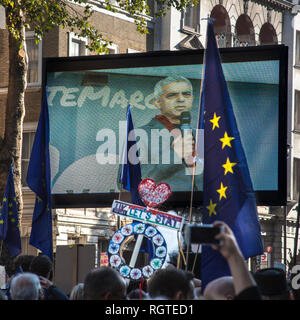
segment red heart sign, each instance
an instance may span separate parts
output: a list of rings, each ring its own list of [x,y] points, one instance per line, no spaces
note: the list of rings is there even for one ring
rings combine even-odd
[[[147,206],[151,207],[155,207],[164,202],[169,198],[171,194],[171,190],[170,186],[166,183],[161,183],[157,185],[153,179],[145,179],[139,184],[138,189],[139,193],[142,199]]]

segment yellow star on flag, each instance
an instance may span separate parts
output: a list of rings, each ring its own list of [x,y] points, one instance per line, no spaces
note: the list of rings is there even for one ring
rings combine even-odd
[[[7,200],[7,198],[5,196],[3,199],[3,202],[6,202]]]
[[[0,220],[0,224],[4,224],[4,220]]]
[[[13,203],[9,203],[9,204],[10,209],[13,205]]]
[[[223,150],[226,145],[230,147],[232,147],[230,141],[234,139],[234,137],[229,137],[226,131],[225,132],[224,137],[220,139],[219,139],[222,143],[222,148]]]
[[[209,215],[210,217],[213,213],[214,214],[216,215],[215,206],[216,208],[216,203],[213,203],[211,199],[210,202],[209,206],[206,206],[206,207],[209,211]]]
[[[218,123],[220,118],[222,117],[218,116],[217,118],[216,113],[214,113],[214,115],[213,119],[210,119],[210,123],[211,121],[213,125],[212,130],[216,129],[214,128],[217,127],[219,128],[219,123]]]
[[[9,210],[8,215],[13,215],[13,211],[10,211]]]
[[[226,163],[221,166],[225,169],[224,175],[225,175],[229,172],[231,172],[233,175],[233,172],[232,167],[236,165],[238,163],[233,163],[232,161],[232,164],[227,156],[227,158]]]
[[[219,199],[220,201],[223,197],[226,198],[226,190],[228,187],[226,186],[224,187],[222,182],[221,181],[220,189],[217,189],[217,193],[218,192],[220,196],[219,195]]]

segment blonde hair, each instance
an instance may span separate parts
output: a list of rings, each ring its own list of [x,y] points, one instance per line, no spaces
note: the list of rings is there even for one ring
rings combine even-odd
[[[70,294],[70,300],[83,300],[83,294],[84,284],[82,283],[78,283],[80,284],[75,285],[72,290]]]

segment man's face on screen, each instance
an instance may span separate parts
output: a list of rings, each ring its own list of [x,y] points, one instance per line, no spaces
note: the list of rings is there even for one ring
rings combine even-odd
[[[173,82],[166,85],[162,88],[162,93],[159,99],[155,101],[156,106],[160,109],[162,114],[166,116],[171,122],[175,123],[179,123],[179,117],[183,111],[190,111],[192,107],[193,97],[192,93],[192,89],[189,84],[183,81],[179,81],[177,82]]]

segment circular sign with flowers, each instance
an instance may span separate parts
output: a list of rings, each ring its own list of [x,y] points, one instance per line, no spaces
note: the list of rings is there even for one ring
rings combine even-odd
[[[128,278],[134,280],[138,280],[142,278],[146,279],[152,276],[154,272],[162,267],[166,259],[167,255],[167,247],[166,242],[163,236],[156,228],[151,225],[137,222],[131,224],[127,224],[115,232],[110,241],[108,249],[109,264],[119,272],[123,277]],[[120,253],[121,247],[128,237],[135,236],[142,235],[151,241],[153,248],[153,256],[148,265],[139,268],[133,267],[133,268],[126,264]]]

